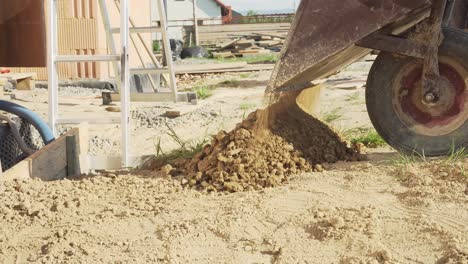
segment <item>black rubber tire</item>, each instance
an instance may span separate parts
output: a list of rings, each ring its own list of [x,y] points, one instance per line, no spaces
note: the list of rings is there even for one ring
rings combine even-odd
[[[381,52],[374,63],[370,71],[367,82],[366,95],[366,103],[369,116],[376,130],[388,144],[400,151],[408,153],[417,153],[427,156],[438,156],[447,155],[452,149],[468,148],[468,123],[466,120],[462,126],[448,134],[440,136],[429,136],[416,133],[408,128],[400,119],[392,104],[392,96],[393,82],[400,71],[407,63],[411,63],[414,58],[398,56],[385,52]],[[468,34],[460,30],[449,28],[444,28],[444,41],[439,49],[439,55],[447,56],[454,59],[468,70]]]

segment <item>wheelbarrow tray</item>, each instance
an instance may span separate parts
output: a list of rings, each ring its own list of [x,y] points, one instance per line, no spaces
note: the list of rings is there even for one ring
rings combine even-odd
[[[280,58],[273,72],[267,91],[284,91],[299,90],[310,86],[310,81],[325,77],[348,65],[371,52],[371,50],[359,47],[354,44],[373,33],[384,29],[386,33],[398,34],[413,26],[428,16],[430,12],[432,1],[428,0],[302,0],[281,53]]]

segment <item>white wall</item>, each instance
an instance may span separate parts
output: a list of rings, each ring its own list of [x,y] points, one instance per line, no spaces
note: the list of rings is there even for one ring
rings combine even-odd
[[[167,4],[168,8],[167,12],[169,23],[169,31],[168,33],[170,38],[182,39],[182,25],[193,26],[193,0],[167,0]],[[197,0],[197,16],[199,19],[214,18],[218,18],[215,20],[209,23],[211,24],[221,24],[222,22],[221,7],[213,0]],[[157,7],[157,0],[151,0],[151,16],[153,21],[159,21],[159,13]],[[160,39],[156,35],[155,38]]]

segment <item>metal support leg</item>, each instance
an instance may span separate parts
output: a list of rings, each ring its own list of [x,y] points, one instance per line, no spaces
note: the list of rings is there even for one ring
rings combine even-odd
[[[110,31],[111,26],[110,24],[110,20],[107,7],[105,1],[106,0],[99,0],[99,8],[101,12],[101,15],[106,33],[106,35],[108,46],[109,51],[110,50],[111,54],[117,54],[116,45],[115,45],[113,36],[111,32]],[[117,62],[113,61],[112,63],[115,77],[120,75],[120,70]],[[118,83],[118,88],[119,86],[120,88],[120,83]]]
[[[171,53],[170,42],[167,33],[167,22],[166,9],[164,5],[163,0],[157,0],[158,4],[158,8],[159,12],[161,25],[162,29],[161,33],[162,33],[163,46],[164,50],[164,54],[166,59],[167,65],[169,72],[169,84],[171,87],[174,97],[174,102],[177,102],[177,92],[178,94],[177,83],[175,77]]]
[[[440,96],[439,93],[441,83],[440,78],[438,54],[438,50],[442,40],[443,40],[442,27],[443,19],[447,4],[447,0],[436,0],[434,2],[429,21],[429,28],[426,36],[427,36],[428,49],[424,60],[422,85],[423,85],[422,93],[423,103],[428,104],[433,104],[437,102]]]
[[[57,54],[57,44],[58,40],[57,33],[57,11],[56,0],[48,0],[49,9],[50,9],[49,19],[48,23],[50,28],[49,32],[48,51],[48,59],[47,63],[48,67],[48,99],[49,105],[48,110],[48,115],[49,125],[54,135],[57,136],[56,122],[58,114],[58,76],[57,65],[55,61]]]
[[[130,82],[129,47],[129,7],[128,0],[121,0],[120,4],[121,14],[121,23],[120,27],[121,47],[121,88],[120,92],[121,96],[121,118],[122,148],[122,167],[126,168],[129,167],[130,162],[129,157],[129,108]]]

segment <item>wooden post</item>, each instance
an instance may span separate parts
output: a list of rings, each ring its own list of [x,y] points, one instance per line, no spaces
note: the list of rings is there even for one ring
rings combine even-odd
[[[76,145],[77,141],[76,139],[76,135],[68,135],[65,142],[66,144],[66,151],[67,171],[67,176],[76,176],[78,173],[78,165],[77,161],[78,161]]]
[[[195,45],[198,46],[199,46],[199,40],[198,27],[197,10],[197,0],[193,0],[193,13],[194,27],[194,31]]]

